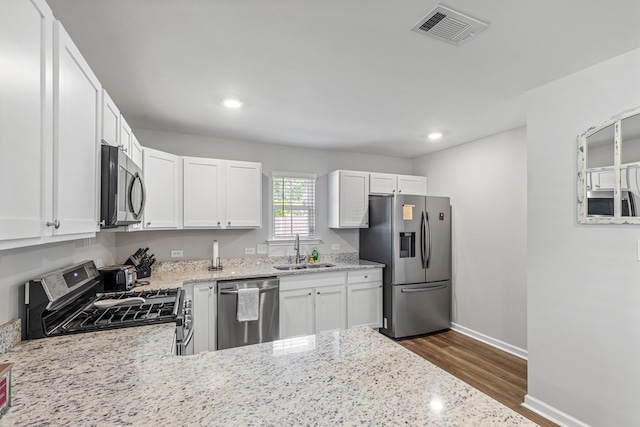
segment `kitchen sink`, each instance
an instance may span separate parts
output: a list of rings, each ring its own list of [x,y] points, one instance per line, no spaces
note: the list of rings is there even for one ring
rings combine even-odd
[[[310,269],[314,269],[325,268],[335,267],[335,265],[334,264],[326,263],[316,263],[312,264],[305,264],[306,268]]]
[[[284,270],[289,271],[293,270],[314,269],[318,269],[334,267],[336,266],[334,264],[326,263],[318,263],[316,264],[300,264],[296,265],[290,264],[292,265],[279,265],[272,267],[278,270]]]

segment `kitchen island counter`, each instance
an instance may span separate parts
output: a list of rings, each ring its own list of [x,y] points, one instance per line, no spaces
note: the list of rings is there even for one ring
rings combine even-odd
[[[0,356],[0,360],[13,362],[13,406],[0,422],[0,426],[47,425],[98,425],[102,426],[143,425],[207,426],[280,425],[328,425],[532,426],[532,422],[371,329],[363,327],[183,357],[170,355],[173,325],[165,324],[81,334],[24,342]]]

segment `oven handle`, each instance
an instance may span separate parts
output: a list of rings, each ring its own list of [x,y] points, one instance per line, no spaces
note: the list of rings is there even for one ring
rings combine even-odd
[[[274,287],[269,287],[261,288],[259,289],[259,293],[263,293],[278,289],[280,287],[276,286],[272,286]],[[237,291],[239,290],[231,290],[229,291],[225,290],[221,290],[220,293],[224,295],[232,295],[240,293]]]

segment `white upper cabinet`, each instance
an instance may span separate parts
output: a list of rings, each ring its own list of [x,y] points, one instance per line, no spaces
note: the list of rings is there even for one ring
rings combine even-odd
[[[427,195],[426,181],[426,177],[420,176],[400,175],[381,173],[370,173],[370,193],[377,195],[385,195],[398,193],[408,195]]]
[[[16,242],[7,243],[15,239],[31,239],[51,235],[52,227],[46,227],[46,221],[52,221],[51,201],[52,133],[52,34],[53,15],[45,1],[3,0],[0,16],[0,67],[2,71],[2,93],[0,97],[0,183],[0,249],[24,245]]]
[[[141,145],[134,134],[132,132],[131,137],[131,141],[129,157],[133,160],[134,163],[142,169],[143,163],[143,150]]]
[[[128,157],[131,157],[131,148],[133,136],[133,133],[131,128],[123,116],[121,114],[120,118],[120,122],[119,145],[120,149],[126,153]]]
[[[370,173],[370,194],[394,194],[397,190],[397,175],[382,173]]]
[[[175,155],[152,149],[144,148],[143,153],[143,171],[147,195],[143,224],[144,229],[173,229],[181,227],[181,209],[182,205],[181,190],[181,158]]]
[[[226,217],[226,228],[248,228],[261,227],[262,223],[262,168],[261,163],[234,161],[226,161],[226,193],[225,197]]]
[[[120,112],[116,105],[105,90],[103,88],[102,95],[102,141],[107,144],[113,146],[118,146],[120,142]]]
[[[398,184],[397,186],[399,194],[408,195],[416,195],[427,196],[427,182],[426,177],[418,176],[398,175],[397,179]]]
[[[368,228],[368,222],[369,172],[338,170],[328,174],[328,210],[329,214],[328,223],[328,228]]]
[[[98,222],[97,208],[98,161],[101,116],[102,90],[100,83],[60,23],[56,21],[54,25],[53,98],[54,124],[53,128],[54,164],[53,174],[54,202],[54,235],[95,232]]]
[[[183,224],[185,228],[191,227],[204,228],[218,228],[223,226],[225,219],[225,204],[224,200],[225,188],[225,161],[212,159],[189,157],[183,157],[183,170],[184,182],[183,186],[184,202],[184,213]]]

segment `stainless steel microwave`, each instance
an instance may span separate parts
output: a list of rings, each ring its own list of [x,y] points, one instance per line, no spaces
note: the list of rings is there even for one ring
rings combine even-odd
[[[122,151],[117,147],[104,144],[101,149],[101,228],[110,228],[138,223],[142,221],[146,198],[145,187],[141,169]]]
[[[595,216],[612,217],[614,214],[614,192],[605,190],[595,190],[587,192],[588,212],[588,216]],[[622,209],[621,216],[625,217],[638,215],[638,213],[635,199],[632,192],[628,191],[621,191],[621,207]]]

